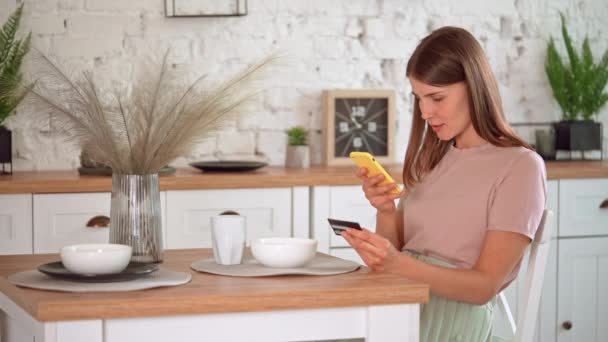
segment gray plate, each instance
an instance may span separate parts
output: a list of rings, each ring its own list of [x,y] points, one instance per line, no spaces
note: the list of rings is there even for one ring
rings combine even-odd
[[[158,270],[158,265],[156,264],[133,262],[129,263],[126,269],[119,273],[107,274],[77,274],[72,272],[65,268],[61,261],[56,261],[38,266],[37,270],[52,277],[68,280],[84,282],[117,282],[130,280],[145,276]]]
[[[360,265],[354,262],[342,259],[321,253],[317,253],[313,259],[307,264],[301,267],[293,268],[274,268],[266,267],[260,264],[249,254],[245,255],[241,264],[228,266],[222,265],[218,265],[213,258],[200,260],[191,264],[191,268],[195,271],[227,276],[246,277],[257,277],[287,275],[312,275],[321,276],[336,275],[351,272],[360,268]]]

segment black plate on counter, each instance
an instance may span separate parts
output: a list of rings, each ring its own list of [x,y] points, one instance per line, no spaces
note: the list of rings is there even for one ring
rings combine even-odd
[[[39,271],[52,277],[58,278],[66,280],[85,282],[116,282],[132,280],[152,273],[158,270],[158,265],[156,264],[135,262],[130,262],[126,269],[119,273],[107,274],[80,274],[74,273],[65,268],[61,261],[57,261],[37,266]]]
[[[249,171],[257,169],[269,165],[265,162],[253,161],[203,161],[199,162],[193,162],[188,165],[207,172],[232,172]]]

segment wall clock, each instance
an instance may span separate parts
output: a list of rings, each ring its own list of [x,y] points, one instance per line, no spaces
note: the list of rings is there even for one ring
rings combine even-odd
[[[394,163],[394,149],[393,145],[395,129],[395,96],[393,90],[327,90],[322,93],[324,97],[323,158],[325,165],[352,165],[349,156],[350,152],[355,151],[368,152],[375,156],[380,163]]]

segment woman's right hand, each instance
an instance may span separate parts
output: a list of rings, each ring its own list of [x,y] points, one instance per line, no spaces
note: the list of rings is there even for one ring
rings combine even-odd
[[[379,213],[390,214],[394,213],[396,211],[396,207],[394,200],[403,196],[406,190],[403,190],[397,194],[389,193],[398,186],[394,183],[386,185],[380,185],[378,184],[384,180],[384,176],[380,174],[373,177],[367,177],[367,169],[363,168],[359,168],[356,173],[357,177],[363,180],[363,187],[362,187],[366,197],[372,206],[377,209]]]

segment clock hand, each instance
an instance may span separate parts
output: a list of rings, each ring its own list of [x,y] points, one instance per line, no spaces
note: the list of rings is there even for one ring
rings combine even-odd
[[[355,127],[359,129],[363,127],[362,126],[359,122],[357,122],[353,116],[354,115],[350,115],[350,118],[353,123],[354,123]]]

